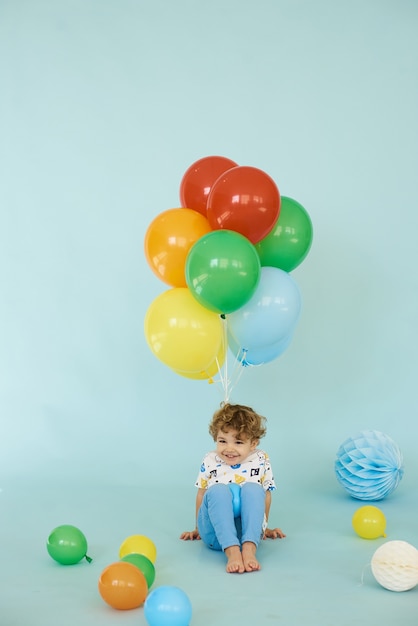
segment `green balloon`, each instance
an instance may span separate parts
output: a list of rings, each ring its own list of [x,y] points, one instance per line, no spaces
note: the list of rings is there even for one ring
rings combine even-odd
[[[132,553],[122,557],[121,561],[129,562],[138,568],[144,575],[147,583],[148,589],[151,587],[155,579],[155,568],[152,562],[145,556],[141,554],[136,553]]]
[[[261,270],[260,260],[254,245],[245,237],[238,232],[223,229],[213,231],[201,237],[190,249],[186,260],[186,280],[188,288],[197,301],[207,309],[222,314],[228,314],[240,308],[249,301],[259,283]]]
[[[87,556],[87,541],[83,533],[77,527],[70,525],[62,525],[55,528],[48,537],[47,544],[47,550],[50,556],[56,561],[64,565],[70,565],[75,564],[84,558],[91,563],[91,558]]]
[[[259,242],[255,246],[260,258],[261,265],[275,267],[283,270],[289,272],[296,268],[306,257],[310,249],[312,243],[313,231],[311,219],[304,207],[296,201],[288,197],[282,196],[281,201],[280,213],[278,219],[269,234]]]

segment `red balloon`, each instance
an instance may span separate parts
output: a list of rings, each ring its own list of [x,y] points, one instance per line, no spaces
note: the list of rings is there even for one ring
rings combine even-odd
[[[209,156],[200,159],[193,163],[186,171],[181,181],[180,188],[180,200],[182,207],[192,209],[200,213],[206,217],[207,213],[207,198],[214,182],[226,171],[237,166],[237,163],[225,157],[219,156]]]
[[[273,179],[263,171],[257,168],[249,166],[236,166],[221,175],[214,183],[209,194],[207,202],[207,217],[213,230],[224,229],[232,230],[241,233],[254,244],[264,238],[271,230],[279,217],[280,207],[280,194],[277,186]]]

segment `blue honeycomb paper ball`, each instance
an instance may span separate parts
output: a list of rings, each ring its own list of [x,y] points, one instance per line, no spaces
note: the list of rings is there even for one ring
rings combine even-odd
[[[365,430],[345,440],[338,449],[335,464],[335,472],[338,481],[352,497],[361,500],[374,501],[383,499],[395,490],[403,476],[404,471],[402,454],[397,444],[389,437],[380,431],[372,430]]]

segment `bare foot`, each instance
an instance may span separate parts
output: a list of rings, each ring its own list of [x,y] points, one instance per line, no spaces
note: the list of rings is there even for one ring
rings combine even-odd
[[[244,542],[242,545],[242,558],[245,570],[247,572],[257,571],[261,569],[261,567],[256,557],[256,545],[252,542]]]
[[[226,571],[229,573],[243,573],[245,570],[243,559],[239,546],[230,546],[224,550],[227,560]]]

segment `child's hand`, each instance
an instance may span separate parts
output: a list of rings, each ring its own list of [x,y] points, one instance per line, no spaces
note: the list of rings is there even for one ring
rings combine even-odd
[[[196,529],[192,531],[187,531],[183,532],[180,536],[180,539],[185,540],[200,540],[201,538],[197,529]]]
[[[279,528],[276,528],[272,529],[266,528],[265,532],[264,533],[263,539],[267,539],[268,538],[273,539],[282,538],[286,537],[285,533]]]

